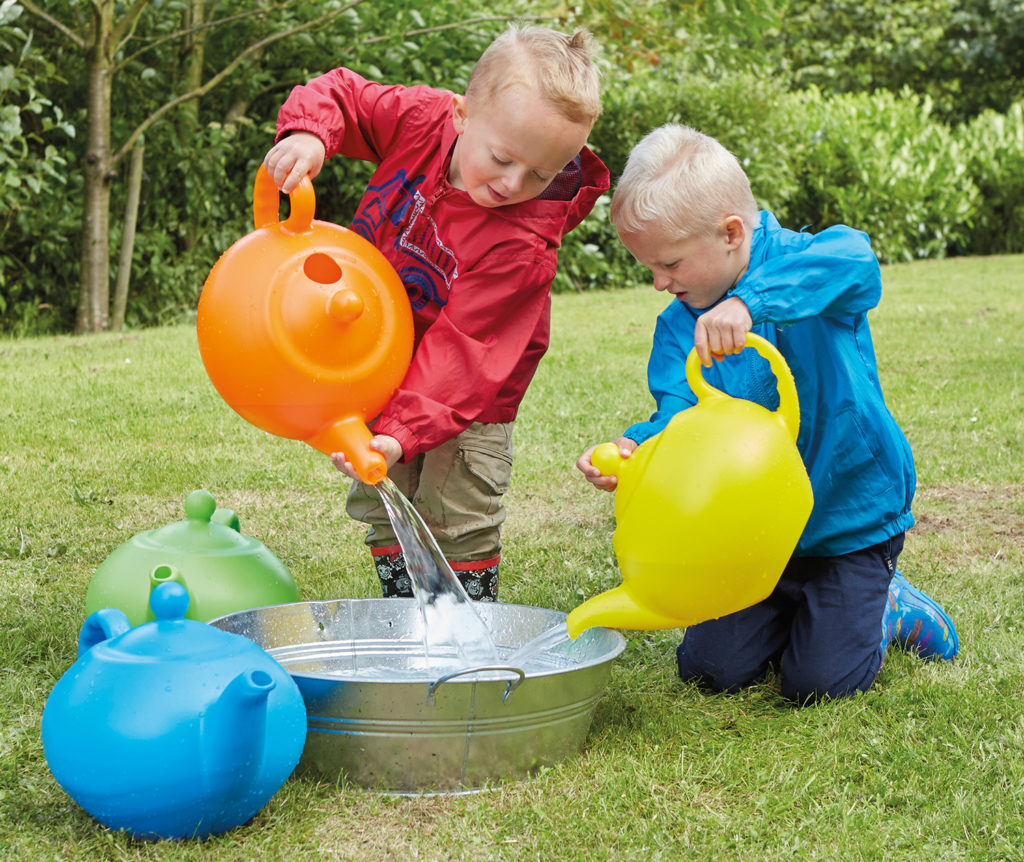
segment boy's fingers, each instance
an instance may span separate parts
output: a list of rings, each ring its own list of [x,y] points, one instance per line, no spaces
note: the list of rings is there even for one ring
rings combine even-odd
[[[703,366],[707,367],[711,365],[711,360],[707,342],[708,337],[706,327],[699,318],[695,325],[694,336],[694,347]]]
[[[289,193],[294,190],[306,174],[302,164],[297,162],[288,173],[284,182],[280,187],[284,193]]]
[[[330,459],[336,468],[350,478],[358,480],[360,478],[353,467],[342,452],[335,452],[330,455]]]
[[[731,348],[730,353],[735,354],[740,352],[744,349],[746,341],[746,330],[739,324],[735,324],[732,328],[730,333],[731,337]]]

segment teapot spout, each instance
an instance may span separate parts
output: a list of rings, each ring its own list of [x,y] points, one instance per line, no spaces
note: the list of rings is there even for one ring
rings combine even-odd
[[[258,778],[262,770],[266,733],[268,698],[276,683],[272,676],[264,670],[245,670],[231,680],[203,717],[201,729],[205,768],[204,777],[208,792],[215,794],[244,793]]]
[[[658,630],[675,628],[683,626],[683,622],[660,614],[638,604],[627,591],[623,584],[613,589],[594,596],[570,612],[566,621],[570,636],[574,639],[587,629],[596,626],[634,630]]]
[[[343,452],[351,463],[362,481],[370,485],[376,485],[387,476],[387,466],[384,457],[369,446],[374,435],[358,416],[347,416],[328,425],[307,439],[310,445],[329,456],[335,452]]]
[[[163,583],[174,583],[180,585],[187,595],[189,600],[186,606],[193,605],[191,592],[183,575],[175,566],[167,564],[161,564],[154,567],[150,574],[149,583],[150,594]],[[157,618],[153,608],[149,606],[145,621],[152,621]]]

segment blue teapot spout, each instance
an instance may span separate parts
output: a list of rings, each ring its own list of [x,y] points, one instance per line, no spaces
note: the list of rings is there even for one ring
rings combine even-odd
[[[258,779],[262,771],[266,739],[268,699],[277,683],[266,670],[250,669],[241,672],[230,681],[203,717],[201,730],[205,781],[209,792],[215,794],[233,794],[239,788],[251,787]]]

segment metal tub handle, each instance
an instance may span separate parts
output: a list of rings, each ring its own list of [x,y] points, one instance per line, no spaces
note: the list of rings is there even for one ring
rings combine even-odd
[[[508,666],[477,666],[453,672],[440,677],[428,686],[426,704],[431,705],[436,691],[440,686],[456,677],[464,675],[490,671],[504,672],[515,674],[518,678],[506,680],[506,688],[502,700],[505,704],[511,694],[525,679],[525,672],[521,669]]]

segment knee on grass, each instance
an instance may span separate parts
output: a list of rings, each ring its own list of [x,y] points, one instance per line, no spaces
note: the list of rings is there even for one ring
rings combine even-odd
[[[710,660],[700,660],[686,650],[685,642],[677,647],[677,667],[680,678],[685,682],[693,682],[710,691],[734,693],[761,680],[765,672],[764,668],[745,669],[729,668]]]

